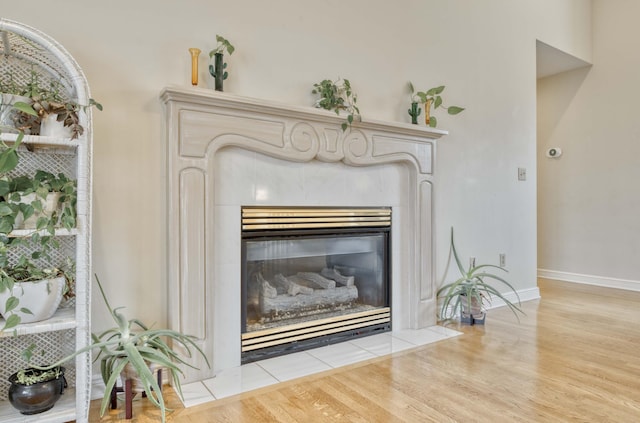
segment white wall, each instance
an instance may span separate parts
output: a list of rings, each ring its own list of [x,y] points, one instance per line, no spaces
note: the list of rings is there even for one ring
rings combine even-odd
[[[531,12],[540,25],[536,29],[536,35],[537,39],[566,53],[588,62],[592,62],[592,0],[571,0],[559,2],[554,0],[538,0],[535,10]]]
[[[301,105],[312,105],[311,84],[327,77],[349,77],[358,93],[361,112],[369,118],[409,122],[406,84],[410,79],[419,90],[446,83],[445,101],[468,109],[454,118],[439,114],[441,128],[452,131],[438,146],[436,200],[438,275],[442,274],[448,248],[449,227],[456,226],[458,245],[462,254],[497,264],[498,253],[506,253],[510,277],[519,290],[536,286],[536,126],[535,41],[543,27],[547,44],[561,44],[578,56],[587,54],[589,42],[583,19],[589,2],[572,0],[486,0],[480,1],[388,0],[273,0],[266,3],[258,0],[108,1],[63,0],[37,3],[17,2],[2,10],[4,17],[37,27],[67,47],[86,72],[94,95],[106,108],[95,116],[95,142],[94,269],[105,283],[113,304],[126,305],[130,314],[162,324],[166,321],[165,222],[165,179],[163,155],[162,109],[157,95],[166,84],[190,85],[189,47],[198,47],[207,52],[215,46],[215,34],[222,34],[234,43],[238,51],[228,59],[230,76],[224,88],[229,92]],[[94,330],[110,326],[98,295],[94,295]],[[527,167],[528,181],[517,182],[516,168]]]
[[[578,281],[640,290],[640,278],[637,272],[640,253],[640,155],[640,130],[638,115],[640,52],[637,47],[640,30],[636,20],[640,13],[640,2],[632,0],[601,1],[595,0],[593,12],[593,68],[578,70],[540,80],[538,85],[539,145],[538,155],[540,176],[539,181],[539,266],[543,274]],[[562,147],[563,156],[556,160],[544,158],[544,152],[551,146]]]

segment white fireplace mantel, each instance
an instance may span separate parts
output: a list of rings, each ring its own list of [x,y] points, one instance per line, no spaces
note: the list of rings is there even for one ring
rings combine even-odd
[[[313,206],[392,206],[392,278],[391,301],[393,330],[427,327],[435,324],[436,316],[432,243],[433,207],[433,174],[436,139],[448,133],[418,125],[362,120],[343,133],[340,127],[345,118],[328,111],[238,96],[205,89],[168,87],[160,93],[166,115],[168,284],[170,327],[195,336],[212,363],[211,370],[197,357],[192,363],[201,370],[186,369],[186,383],[212,377],[217,371],[240,365],[240,207],[244,205]]]

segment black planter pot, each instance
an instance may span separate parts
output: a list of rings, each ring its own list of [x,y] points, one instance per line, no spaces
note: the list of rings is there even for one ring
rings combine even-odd
[[[25,385],[18,382],[17,372],[11,375],[8,380],[11,384],[9,389],[8,398],[13,407],[17,409],[21,414],[29,415],[41,413],[50,410],[61,396],[67,384],[64,374],[65,369],[60,367],[60,373],[58,377],[50,380],[36,383],[29,385]],[[34,368],[27,370],[37,372]]]

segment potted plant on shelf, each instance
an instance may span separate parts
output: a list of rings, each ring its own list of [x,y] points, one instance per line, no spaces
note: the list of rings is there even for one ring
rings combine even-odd
[[[491,273],[491,268],[506,273],[506,269],[499,266],[487,264],[477,265],[470,263],[467,270],[463,266],[455,246],[452,227],[449,261],[452,255],[461,276],[454,281],[444,285],[437,290],[437,296],[441,303],[440,320],[452,320],[455,316],[460,315],[461,322],[472,324],[476,323],[483,324],[486,316],[483,306],[490,302],[493,295],[499,298],[509,307],[518,319],[518,313],[523,313],[520,307],[520,298],[514,287],[501,276]],[[488,281],[495,281],[509,288],[515,295],[518,301],[515,305]]]
[[[49,319],[57,310],[63,298],[70,298],[73,294],[71,289],[74,280],[73,263],[68,257],[67,265],[62,268],[44,268],[36,264],[26,255],[21,255],[16,264],[0,266],[0,315],[6,319],[0,331],[5,331],[13,328],[22,323],[31,323]],[[6,245],[0,245],[3,251],[0,255],[0,260],[6,263]]]
[[[0,233],[7,233],[14,229],[27,229],[48,230],[52,236],[57,226],[72,230],[76,225],[77,185],[76,181],[69,178],[63,173],[56,175],[43,170],[36,170],[34,177],[24,176],[9,178],[0,178]]]
[[[12,132],[17,132],[21,129],[15,126],[14,121],[18,112],[22,112],[26,116],[30,115],[35,117],[36,113],[30,105],[31,99],[24,95],[26,88],[18,83],[11,72],[7,72],[0,80],[0,128],[5,131]]]
[[[170,371],[174,387],[182,398],[182,391],[179,377],[182,373],[180,366],[184,365],[194,368],[173,349],[178,345],[182,347],[187,357],[192,357],[192,348],[201,355],[209,366],[207,357],[194,341],[194,337],[169,329],[155,329],[137,319],[128,319],[119,312],[120,308],[112,308],[96,274],[96,281],[105,304],[117,326],[98,334],[92,334],[92,345],[85,347],[47,367],[37,368],[47,370],[60,366],[77,355],[95,349],[99,350],[95,360],[100,359],[101,376],[105,385],[104,396],[101,403],[100,416],[103,416],[111,399],[111,394],[119,377],[123,379],[129,378],[132,373],[137,375],[141,388],[154,405],[160,408],[163,423],[165,420],[166,408],[161,388],[152,369],[159,367]]]
[[[444,106],[441,94],[444,90],[446,86],[441,86],[435,87],[423,92],[415,92],[414,85],[410,82],[408,83],[411,96],[411,108],[408,110],[409,114],[412,118],[412,123],[417,125],[417,118],[421,112],[421,110],[418,106],[419,103],[423,104],[425,113],[425,121],[426,125],[436,128],[437,124],[437,119],[431,115],[431,108],[433,105],[433,109],[443,108],[451,115],[457,115],[466,109],[456,106]]]
[[[339,79],[335,81],[327,79],[313,85],[312,94],[316,94],[320,97],[315,103],[315,107],[334,111],[339,115],[341,111],[347,112],[347,120],[341,125],[343,132],[352,125],[353,121],[359,118],[360,111],[356,104],[357,102],[357,95],[353,90],[349,79]]]
[[[76,226],[76,204],[77,200],[76,183],[62,174],[56,176],[46,171],[37,171],[34,177],[22,176],[13,178],[5,177],[0,178],[0,314],[6,319],[0,331],[14,328],[21,323],[29,323],[48,319],[55,313],[63,297],[71,296],[75,271],[72,260],[68,259],[64,266],[52,266],[50,252],[59,245],[55,235],[56,228],[63,227],[70,230]],[[56,192],[55,201],[46,200],[52,192]],[[22,232],[14,232],[19,228],[27,228]],[[47,202],[51,207],[47,211]]]
[[[228,73],[226,70],[227,64],[224,60],[224,54],[225,50],[231,56],[235,50],[234,46],[226,39],[220,35],[216,35],[217,47],[210,51],[209,54],[210,59],[214,58],[214,63],[209,65],[209,72],[214,77],[215,89],[217,91],[223,91],[223,81],[227,79]]]
[[[55,404],[63,393],[67,385],[65,377],[65,368],[61,366],[57,366],[47,370],[41,370],[31,367],[24,368],[12,374],[8,380],[10,384],[8,395],[9,402],[21,413],[25,415],[32,415],[41,413],[50,410]],[[32,344],[21,353],[27,363],[30,363],[36,344]]]
[[[80,112],[85,110],[94,105],[98,110],[102,110],[102,105],[91,98],[88,105],[81,105],[74,101],[65,98],[64,90],[60,82],[54,80],[49,82],[48,86],[42,86],[41,77],[37,72],[32,71],[30,80],[22,90],[21,95],[29,99],[30,106],[35,111],[35,115],[20,110],[14,118],[16,127],[35,135],[77,138],[84,133],[84,129],[80,122]]]

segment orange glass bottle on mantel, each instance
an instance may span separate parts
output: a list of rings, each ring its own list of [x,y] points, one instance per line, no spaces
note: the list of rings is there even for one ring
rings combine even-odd
[[[189,48],[189,52],[191,53],[191,58],[192,62],[191,65],[192,69],[191,82],[193,86],[197,86],[198,84],[198,63],[199,55],[201,52],[201,50],[197,48]]]

